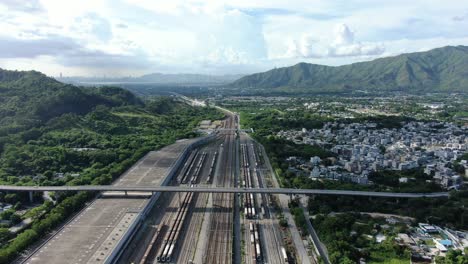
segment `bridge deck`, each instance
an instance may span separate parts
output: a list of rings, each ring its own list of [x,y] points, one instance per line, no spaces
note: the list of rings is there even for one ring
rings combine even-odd
[[[249,188],[215,187],[203,187],[171,186],[107,186],[105,185],[83,186],[12,186],[0,185],[0,190],[21,191],[98,191],[117,192],[121,194],[124,192],[147,193],[168,192],[184,192],[207,193],[261,193],[284,194],[322,195],[339,195],[362,196],[406,198],[429,197],[448,197],[450,193],[446,192],[426,193],[409,193],[387,192],[358,191],[342,190],[306,189],[272,188]]]

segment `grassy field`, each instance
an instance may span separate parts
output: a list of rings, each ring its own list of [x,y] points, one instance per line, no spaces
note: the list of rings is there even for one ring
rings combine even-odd
[[[367,263],[372,264],[409,264],[410,262],[410,260],[393,259],[389,260],[377,261],[374,261],[374,260]]]
[[[410,259],[403,258],[399,258],[394,256],[390,256],[394,254],[387,254],[380,252],[373,251],[372,253],[371,251],[371,260],[367,263],[372,264],[408,264],[410,263]]]
[[[112,114],[122,117],[130,117],[145,118],[154,119],[158,119],[158,117],[154,115],[146,114],[148,113],[130,112],[112,112]]]

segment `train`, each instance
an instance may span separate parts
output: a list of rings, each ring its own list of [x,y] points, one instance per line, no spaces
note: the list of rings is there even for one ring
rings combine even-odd
[[[281,247],[281,258],[283,259],[284,263],[289,263],[289,262],[286,250],[284,247]]]
[[[192,170],[195,158],[198,154],[198,150],[194,150],[196,151],[192,151],[189,157],[185,163],[181,171],[182,178],[179,181],[179,183],[183,182],[191,170]]]
[[[249,226],[251,241],[252,248],[254,253],[252,256],[254,263],[261,263],[263,259],[262,251],[261,248],[261,244],[259,234],[259,227],[257,223],[249,222]]]
[[[189,192],[184,194],[181,204],[171,222],[172,223],[168,233],[165,234],[163,242],[158,255],[157,254],[156,260],[160,263],[171,262],[173,258],[174,251],[178,242],[180,234],[184,226],[185,221],[191,204],[193,200],[194,192]],[[196,184],[205,160],[208,154],[205,152],[201,153],[195,153],[193,158],[188,161],[184,167],[189,167],[184,172],[183,178],[180,180],[185,183],[188,181],[190,182],[190,188],[193,188],[195,183]],[[189,174],[193,171],[192,176],[188,180]],[[198,156],[200,157],[196,163],[196,161]]]
[[[192,184],[196,184],[196,182],[200,173],[207,155],[207,153],[205,152],[203,152],[195,168],[195,169],[194,173],[190,179],[190,183]]]
[[[183,199],[183,201],[176,214],[172,225],[168,234],[167,232],[164,241],[163,239],[163,244],[160,253],[157,257],[157,261],[161,263],[167,262],[171,261],[173,256],[175,247],[182,229],[193,197],[193,193],[186,193]],[[193,185],[190,186],[193,187]]]
[[[215,164],[217,159],[217,153],[219,152],[214,152],[213,158],[211,163],[210,168],[208,175],[208,179],[207,177],[206,183],[211,183],[214,171]]]
[[[243,186],[247,188],[251,188],[253,187],[252,180],[252,176],[250,172],[249,163],[249,159],[247,145],[243,144],[241,144],[242,162],[242,169],[244,177],[243,182]],[[257,217],[257,213],[255,207],[255,202],[253,194],[246,194],[245,196],[244,209],[245,218],[252,219]]]

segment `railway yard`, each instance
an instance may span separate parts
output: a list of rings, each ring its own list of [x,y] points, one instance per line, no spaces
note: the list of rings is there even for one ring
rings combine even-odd
[[[72,263],[236,263],[295,263],[299,261],[289,228],[280,227],[279,222],[282,212],[277,195],[262,193],[247,193],[243,194],[227,193],[165,192],[144,196],[125,197],[103,195],[96,200],[61,231],[23,263],[60,263],[60,251],[71,255]],[[277,187],[261,147],[245,133],[238,130],[238,119],[236,115],[229,114],[219,129],[208,141],[193,148],[187,146],[196,141],[190,140],[171,148],[165,148],[157,152],[151,152],[118,180],[114,185],[119,186],[144,186],[159,185],[178,186],[190,188],[199,187],[231,187],[254,188]],[[74,256],[74,249],[82,247],[82,251]],[[175,169],[169,172],[172,165]],[[119,250],[116,258],[115,250]],[[165,173],[166,179],[161,178]]]
[[[261,262],[270,263],[285,263],[288,259],[283,243],[281,232],[279,229],[279,225],[273,218],[274,216],[271,211],[268,196],[264,194],[260,195],[256,194],[244,194],[244,227],[245,231],[244,237],[249,238],[245,244],[246,259],[246,263],[257,263]],[[255,151],[256,147],[253,142],[247,139],[243,139],[241,145],[242,167],[241,171],[243,176],[242,185],[247,188],[260,187],[264,187],[263,180],[259,172],[263,163],[260,155]]]
[[[273,200],[279,200],[271,194],[246,194],[238,195],[230,193],[164,193],[149,215],[143,227],[136,236],[134,246],[127,249],[128,253],[119,262],[124,263],[287,263],[294,263],[296,253],[293,247],[285,245],[290,236],[287,229],[280,228],[278,216],[280,212],[275,211]],[[200,187],[204,186],[217,187],[239,187],[250,188],[275,187],[259,145],[243,132],[239,135],[236,130],[238,121],[236,116],[231,116],[223,121],[222,127],[212,141],[191,151],[169,184],[173,186]]]

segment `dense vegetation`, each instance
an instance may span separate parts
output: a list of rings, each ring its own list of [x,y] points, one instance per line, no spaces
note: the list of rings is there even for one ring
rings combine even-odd
[[[249,128],[253,128],[256,136],[264,137],[280,131],[280,130],[297,129],[307,128],[305,129],[322,128],[324,123],[332,120],[309,112],[297,111],[292,111],[284,112],[274,109],[255,110],[250,108],[241,109],[241,120],[244,127]]]
[[[85,202],[92,197],[91,193],[82,192],[66,198],[57,205],[56,207],[52,208],[52,203],[46,202],[41,209],[49,212],[44,216],[34,221],[31,228],[27,229],[18,235],[7,244],[0,249],[0,263],[6,263],[12,261],[19,253],[38,240],[48,232],[60,224],[66,219],[75,213],[84,206]]]
[[[417,192],[421,193],[428,192],[434,192],[443,191],[441,186],[432,181],[432,177],[424,173],[423,169],[419,168],[420,169],[415,169],[399,171],[389,170],[382,170],[375,172],[371,172],[369,176],[369,180],[373,182],[375,187],[381,189],[390,189],[395,192]],[[400,178],[406,178],[408,182],[400,182]]]
[[[142,106],[142,102],[128,91],[119,88],[107,87],[103,87],[98,89],[90,88],[86,89],[60,83],[38,72],[26,72],[6,71],[0,69],[0,148],[5,142],[5,136],[15,133],[24,132],[20,135],[27,141],[29,137],[34,136],[35,130],[27,131],[32,128],[37,128],[53,118],[58,117],[66,113],[81,115],[91,112],[93,108],[99,105],[109,107],[123,106],[125,105]]]
[[[293,217],[295,223],[297,227],[299,227],[301,231],[303,236],[307,235],[309,234],[307,224],[308,219],[306,219],[303,209],[299,206],[299,201],[296,199],[294,199],[290,201],[289,205],[290,211]]]
[[[264,72],[246,76],[231,84],[230,88],[246,88],[242,91],[248,93],[262,93],[266,94],[277,93],[350,93],[360,91],[373,93],[395,91],[412,93],[417,92],[465,92],[468,85],[468,47],[463,46],[449,47],[439,48],[424,52],[404,54],[397,56],[377,59],[373,61],[357,63],[336,67],[302,63],[289,67],[279,68]]]
[[[327,247],[329,258],[331,263],[359,263],[360,258],[366,259],[368,263],[409,263],[410,252],[403,247],[398,245],[394,242],[395,233],[391,231],[379,230],[378,222],[367,216],[356,214],[345,213],[334,216],[317,215],[312,221],[321,241],[325,243]],[[372,238],[366,237],[369,235],[374,235],[379,232],[383,232],[387,237],[383,242],[378,243]]]
[[[315,196],[309,200],[308,208],[313,214],[318,213],[327,214],[331,212],[376,212],[403,215],[413,217],[419,222],[435,224],[452,228],[465,230],[467,228],[466,219],[468,219],[468,191],[459,191],[453,193],[449,198],[427,199],[429,198],[405,199],[383,198],[353,197],[340,197],[338,196],[333,199],[323,196]]]
[[[195,136],[194,129],[202,119],[221,119],[223,114],[211,108],[193,108],[166,96],[145,102],[125,90],[113,87],[85,88],[62,84],[37,72],[14,72],[0,70],[0,170],[0,184],[31,185],[64,185],[109,184],[145,154],[150,151],[172,143],[177,139]],[[22,217],[33,219],[32,226],[16,236],[0,229],[0,264],[10,261],[22,250],[61,223],[80,208],[94,195],[87,193],[78,193],[71,196],[57,196],[57,206],[47,202]],[[24,193],[12,194],[0,194],[0,201],[17,205],[8,213],[0,215],[3,220],[10,220],[16,209],[28,200]]]
[[[446,255],[445,257],[439,256],[436,257],[435,262],[437,264],[463,264],[468,263],[468,250],[466,247],[463,253],[461,250],[449,250]]]
[[[298,102],[293,102],[292,105],[282,106],[282,108],[287,108],[279,110],[279,106],[259,108],[252,106],[253,102],[245,105],[239,104],[232,108],[240,112],[242,125],[246,128],[253,128],[256,136],[265,137],[276,133],[282,130],[299,130],[303,128],[308,130],[315,129],[319,129],[323,127],[324,123],[329,122],[351,123],[372,122],[377,124],[376,129],[384,129],[401,128],[403,122],[415,121],[414,119],[406,116],[385,116],[379,115],[375,116],[359,115],[352,119],[327,117],[319,114],[315,111],[305,111],[301,109],[294,109],[295,105],[297,107]],[[295,110],[288,110],[287,106],[288,106]]]

